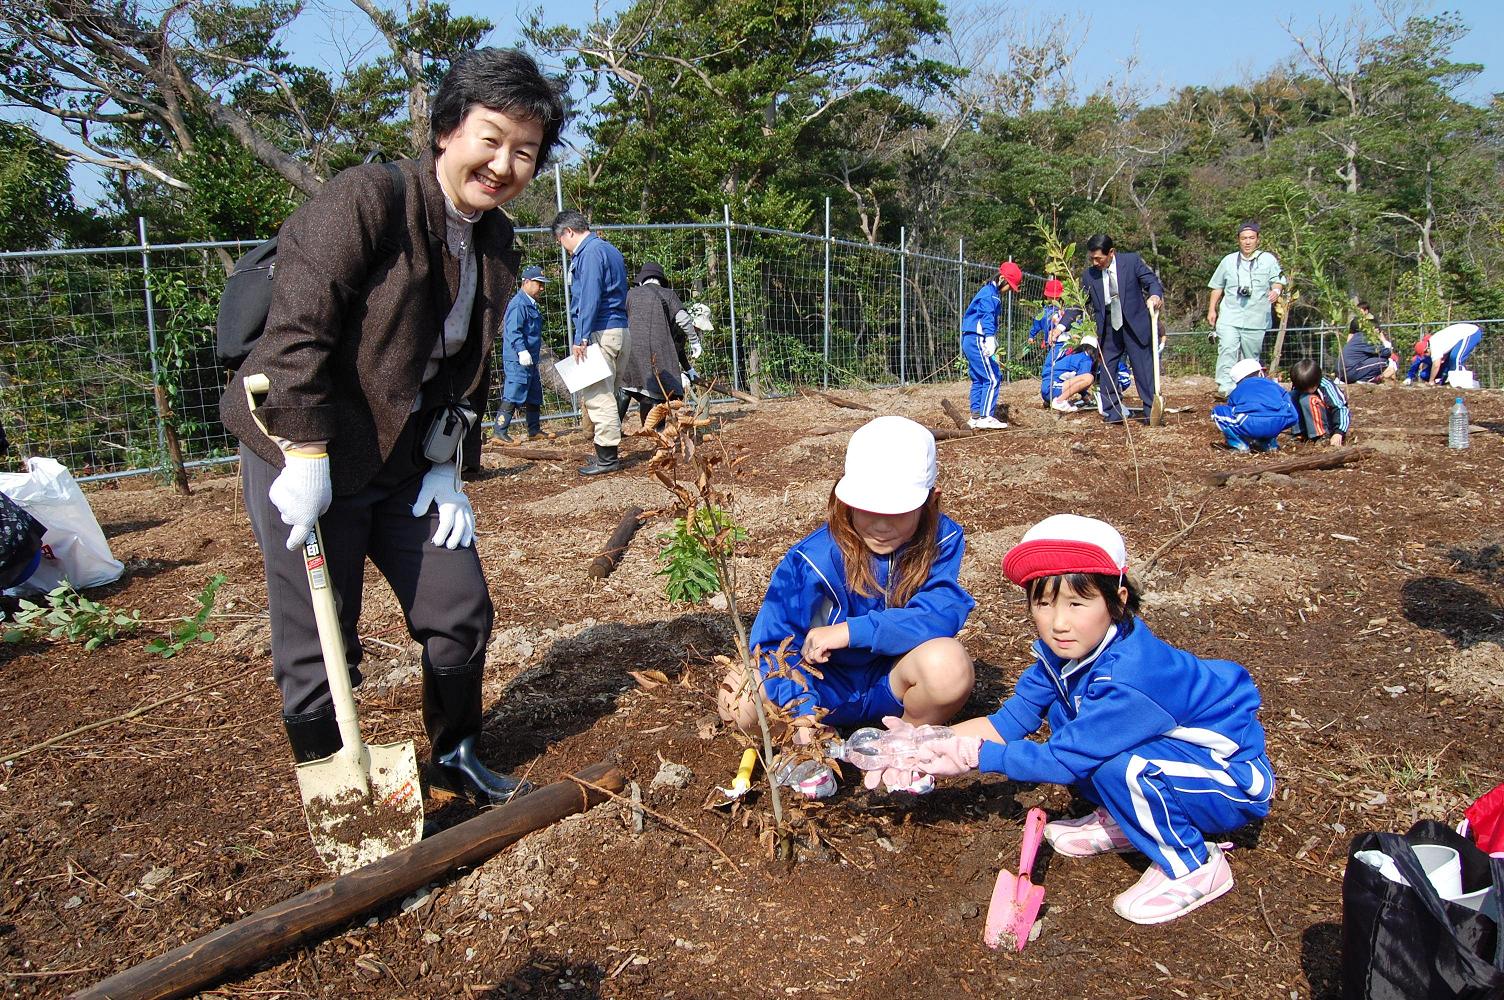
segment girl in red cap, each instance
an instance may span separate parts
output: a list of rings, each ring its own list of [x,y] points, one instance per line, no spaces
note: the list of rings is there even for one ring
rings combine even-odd
[[[831,492],[827,522],[792,548],[775,568],[763,603],[748,635],[751,648],[761,650],[758,666],[766,699],[792,716],[819,716],[820,725],[846,729],[872,724],[886,716],[902,716],[917,724],[946,722],[960,710],[973,689],[972,660],[956,637],[975,603],[957,579],[965,546],[962,528],[940,511],[934,436],[925,427],[903,416],[877,417],[851,435],[843,475]],[[722,718],[748,732],[757,729],[756,689],[739,667],[723,680],[718,701]],[[835,773],[819,765],[789,783],[808,797],[823,797],[835,791]],[[931,777],[906,772],[888,775],[888,790],[921,793],[934,786]],[[787,641],[786,664],[801,669],[802,682],[775,674],[775,651]]]
[[[1011,291],[1016,293],[1021,285],[1022,273],[1017,264],[1007,260],[1000,265],[998,275],[981,286],[969,304],[962,320],[961,339],[962,352],[967,360],[972,382],[969,404],[971,415],[967,425],[976,429],[1005,429],[1008,425],[994,416],[1002,380],[1001,370],[995,358],[996,336],[1002,305],[1001,289],[1006,284]]]
[[[1044,835],[1058,854],[1075,857],[1137,850],[1152,862],[1137,883],[1114,898],[1114,910],[1128,920],[1149,925],[1172,920],[1230,891],[1234,881],[1226,858],[1212,835],[1237,829],[1268,814],[1274,782],[1257,713],[1261,697],[1249,673],[1235,662],[1200,659],[1157,638],[1136,614],[1140,599],[1126,578],[1127,553],[1121,534],[1101,520],[1066,514],[1051,516],[1029,530],[1002,562],[1007,578],[1023,587],[1039,638],[1034,648],[1038,661],[1021,675],[1013,694],[995,714],[956,725],[957,736],[927,744],[920,765],[931,775],[956,775],[972,770],[1006,774],[1015,781],[1070,784],[1080,796],[1098,805],[1089,816],[1047,824]],[[1048,720],[1050,739],[1038,743],[1025,738]]]

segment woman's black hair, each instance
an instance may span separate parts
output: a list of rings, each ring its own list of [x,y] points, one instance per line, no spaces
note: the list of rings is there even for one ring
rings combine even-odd
[[[1140,609],[1140,596],[1135,586],[1127,577],[1096,573],[1071,573],[1059,575],[1039,577],[1029,581],[1025,586],[1026,599],[1031,604],[1042,597],[1053,602],[1063,585],[1068,585],[1074,593],[1082,597],[1101,595],[1107,607],[1111,620],[1118,625],[1128,624]],[[1127,589],[1127,599],[1123,601],[1118,592],[1120,586]]]
[[[519,119],[537,122],[543,130],[535,168],[539,172],[547,164],[560,136],[566,117],[564,84],[543,74],[532,57],[519,49],[478,48],[457,56],[440,84],[432,104],[430,116],[430,144],[436,156],[439,151],[437,140],[454,132],[472,107],[483,106]]]

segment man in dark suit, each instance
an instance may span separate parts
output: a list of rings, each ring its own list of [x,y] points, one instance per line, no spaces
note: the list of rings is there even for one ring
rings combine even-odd
[[[1083,274],[1082,284],[1087,293],[1090,313],[1094,320],[1100,337],[1102,364],[1098,371],[1098,389],[1103,405],[1104,420],[1114,425],[1124,421],[1122,398],[1115,378],[1121,359],[1126,355],[1144,406],[1143,420],[1147,423],[1149,407],[1156,393],[1150,311],[1160,309],[1164,290],[1159,279],[1136,253],[1115,251],[1111,237],[1100,233],[1091,237],[1087,245],[1090,265]]]

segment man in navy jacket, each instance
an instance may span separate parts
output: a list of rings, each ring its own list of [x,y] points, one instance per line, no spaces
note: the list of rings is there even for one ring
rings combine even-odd
[[[1148,420],[1148,409],[1157,391],[1154,381],[1150,311],[1160,309],[1164,290],[1159,279],[1136,253],[1115,251],[1111,236],[1100,234],[1091,237],[1087,245],[1090,266],[1083,272],[1082,284],[1087,293],[1090,313],[1096,324],[1101,344],[1102,364],[1098,372],[1098,389],[1103,405],[1104,420],[1108,423],[1122,423],[1124,419],[1121,395],[1114,376],[1125,353],[1144,406],[1144,421]]]
[[[570,254],[570,304],[574,341],[570,348],[575,362],[584,362],[588,346],[597,344],[610,370],[609,376],[580,392],[582,409],[593,428],[595,458],[578,471],[583,475],[595,475],[619,470],[620,418],[614,391],[618,356],[628,349],[626,305],[627,280],[623,255],[611,244],[593,233],[586,217],[576,210],[563,210],[554,217],[550,227],[555,240]]]

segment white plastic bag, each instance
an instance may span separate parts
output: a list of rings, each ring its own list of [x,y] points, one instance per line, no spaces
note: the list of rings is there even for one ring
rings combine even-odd
[[[108,544],[87,500],[68,470],[55,460],[38,456],[29,460],[27,473],[0,473],[0,489],[46,527],[42,542],[42,563],[29,579],[15,589],[13,593],[47,593],[66,580],[79,590],[113,582],[121,577],[125,566],[112,556]]]

